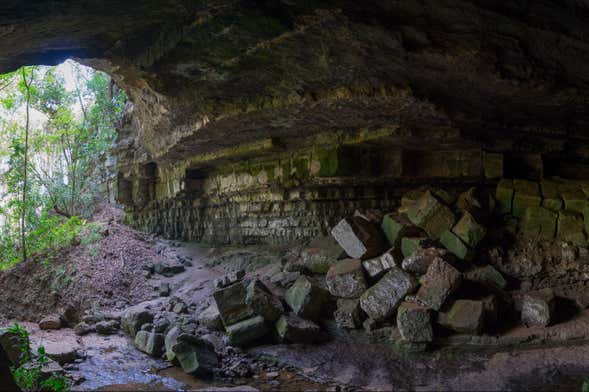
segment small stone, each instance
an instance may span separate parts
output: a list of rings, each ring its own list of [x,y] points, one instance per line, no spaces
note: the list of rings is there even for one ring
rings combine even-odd
[[[118,332],[119,326],[119,322],[115,320],[111,320],[107,321],[102,321],[96,324],[95,328],[97,333],[101,335],[110,335],[115,334]]]
[[[61,319],[59,315],[52,315],[44,317],[38,324],[41,330],[57,330],[61,328]]]
[[[323,316],[324,316],[323,311],[325,306],[329,300],[329,293],[312,282],[305,276],[300,276],[294,284],[287,291],[285,295],[285,300],[295,314],[306,319],[317,320]]]
[[[83,336],[95,331],[95,327],[90,325],[85,322],[80,322],[74,327],[74,331],[76,335]]]
[[[475,282],[494,289],[501,290],[505,289],[507,283],[505,279],[501,273],[491,265],[486,265],[488,266],[475,268],[474,270],[468,272],[465,276],[467,280]]]
[[[484,307],[482,301],[464,300],[457,300],[452,305],[450,309],[447,313],[440,313],[438,316],[438,323],[449,329],[459,333],[472,334],[479,334],[482,330],[484,315]]]
[[[405,340],[413,342],[431,342],[433,339],[433,331],[431,319],[432,315],[431,309],[417,304],[404,302],[399,307],[397,314],[397,326],[402,338]]]
[[[177,302],[174,306],[172,310],[174,313],[179,314],[186,313],[187,311],[187,307],[185,303],[181,302]]]
[[[399,247],[401,242],[402,238],[418,236],[421,234],[421,230],[411,223],[406,216],[396,213],[388,214],[383,217],[381,228],[391,247]]]
[[[360,217],[352,217],[341,220],[331,231],[333,237],[351,258],[358,259],[365,259],[375,257],[382,253],[384,246],[382,235],[372,223]]]
[[[155,263],[154,268],[154,272],[158,274],[162,275],[166,277],[171,277],[185,271],[185,266],[181,263],[176,260],[172,261],[163,261]]]
[[[226,326],[234,324],[242,320],[252,317],[255,313],[246,302],[246,297],[247,293],[246,289],[240,281],[230,286],[214,292],[213,296],[222,319],[224,325]]]
[[[355,299],[337,299],[337,309],[334,313],[334,317],[337,324],[340,328],[356,329],[362,326],[363,316],[363,312],[360,307],[359,300]]]
[[[377,321],[381,321],[390,318],[400,303],[406,295],[412,293],[417,287],[417,282],[413,277],[398,267],[394,267],[387,273],[373,286],[364,292],[360,298],[360,305],[363,311],[371,318]]]
[[[366,290],[367,285],[361,261],[356,259],[345,259],[332,266],[327,273],[326,278],[326,284],[331,294],[337,297],[344,298],[357,298]]]
[[[370,279],[375,280],[379,279],[381,277],[393,267],[397,266],[397,261],[401,259],[401,255],[397,248],[391,248],[381,256],[363,261],[362,265],[366,273]]]
[[[230,343],[236,346],[243,346],[257,340],[262,338],[268,333],[268,329],[262,316],[256,316],[226,327],[226,329]]]
[[[552,322],[555,303],[555,297],[553,292],[550,288],[527,293],[522,299],[522,303],[521,318],[523,323],[528,326],[548,326]]]
[[[165,283],[164,282],[160,283],[158,290],[159,295],[162,297],[168,297],[171,293],[171,289],[169,283]]]
[[[450,231],[446,231],[441,235],[440,239],[440,243],[450,252],[460,259],[465,260],[471,260],[474,254],[473,250],[468,247],[457,235]]]
[[[423,284],[418,291],[416,297],[420,303],[430,307],[438,312],[446,300],[460,285],[462,276],[455,268],[441,258],[436,258],[429,267],[424,279]]]
[[[467,246],[471,248],[475,248],[484,237],[486,233],[486,229],[484,227],[477,223],[473,216],[469,212],[465,212],[461,218],[456,225],[452,228],[452,232],[458,236]]]
[[[324,338],[318,325],[311,321],[303,319],[293,314],[287,314],[289,315],[284,315],[279,318],[275,325],[277,333],[281,340],[293,343],[305,343],[310,344],[318,342]]]
[[[402,262],[402,268],[406,271],[416,274],[421,275],[426,273],[429,267],[435,258],[439,257],[444,258],[448,254],[447,250],[438,248],[430,247],[431,248],[419,249],[411,255],[405,258]]]
[[[273,295],[267,287],[259,280],[255,279],[247,286],[246,302],[253,310],[256,314],[261,316],[266,320],[272,322],[276,321],[284,312],[284,307],[279,299]]]
[[[438,238],[445,231],[451,229],[455,221],[455,217],[450,209],[438,201],[429,190],[420,197],[412,207],[410,207],[407,214],[409,219],[412,223],[426,231],[429,236],[433,238]]]

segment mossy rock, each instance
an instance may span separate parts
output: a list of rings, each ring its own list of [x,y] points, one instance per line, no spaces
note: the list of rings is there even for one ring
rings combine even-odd
[[[465,260],[471,260],[474,254],[473,250],[468,247],[456,234],[448,230],[440,235],[440,241],[445,248],[453,254],[460,259]]]
[[[560,211],[558,215],[557,232],[557,238],[563,241],[567,241],[579,246],[585,246],[587,242],[586,236],[584,231],[585,225],[583,217],[579,214],[564,211]]]
[[[556,226],[558,214],[544,207],[531,207],[526,210],[520,225],[520,230],[524,235],[532,237],[538,237],[548,239],[554,238],[556,231]]]

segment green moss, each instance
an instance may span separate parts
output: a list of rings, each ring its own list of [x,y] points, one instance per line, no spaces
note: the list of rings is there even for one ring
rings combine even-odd
[[[336,176],[338,172],[339,161],[338,158],[338,152],[335,148],[330,150],[319,150],[314,153],[314,158],[318,160],[320,167],[318,175],[320,177],[329,177]]]

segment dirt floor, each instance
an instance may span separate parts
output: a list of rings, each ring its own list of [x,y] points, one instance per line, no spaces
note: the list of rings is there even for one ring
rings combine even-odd
[[[20,321],[30,332],[34,347],[42,345],[50,351],[75,351],[77,359],[63,366],[76,383],[75,390],[123,391],[128,390],[218,390],[229,391],[270,390],[538,390],[579,391],[589,371],[589,311],[584,311],[549,328],[528,328],[517,326],[497,336],[472,337],[456,335],[442,341],[430,351],[412,353],[395,346],[389,338],[396,331],[388,326],[371,333],[334,331],[332,325],[325,325],[335,337],[329,342],[318,345],[267,345],[241,351],[222,362],[225,368],[247,368],[241,375],[210,380],[198,380],[161,360],[152,358],[137,351],[129,338],[121,333],[110,336],[100,336],[94,333],[81,337],[68,328],[55,331],[41,331],[35,323],[44,315],[53,313],[71,304],[81,312],[86,309],[116,310],[147,300],[164,301],[153,289],[167,282],[172,290],[172,296],[197,305],[190,312],[196,314],[209,303],[214,279],[237,268],[244,268],[251,274],[263,274],[277,265],[288,249],[261,247],[215,249],[196,244],[170,242],[139,233],[123,225],[118,210],[102,210],[97,219],[108,232],[90,248],[80,245],[67,250],[56,263],[48,266],[28,262],[0,275],[3,296],[0,305],[0,325]],[[193,261],[184,272],[170,277],[146,276],[142,267],[147,261],[174,260],[178,257],[188,257]],[[59,291],[53,285],[56,271],[67,270],[70,281]],[[219,333],[213,337],[226,353],[227,343]]]

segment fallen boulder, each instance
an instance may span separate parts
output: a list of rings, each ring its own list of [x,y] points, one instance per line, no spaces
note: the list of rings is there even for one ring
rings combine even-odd
[[[357,298],[367,289],[367,283],[364,275],[364,271],[361,260],[356,259],[345,259],[337,263],[330,268],[326,276],[326,284],[330,293],[336,297],[345,298]]]
[[[126,332],[133,338],[135,337],[137,332],[141,329],[141,326],[145,324],[152,323],[154,318],[154,314],[149,308],[149,303],[141,303],[126,309],[123,313],[121,320],[121,328]]]
[[[223,323],[221,318],[220,313],[214,300],[207,308],[200,313],[197,319],[200,324],[204,326],[213,331],[219,331],[223,330]]]
[[[215,370],[219,367],[219,359],[212,344],[205,340],[195,336],[186,334],[180,334],[176,339],[176,343],[170,348],[185,373],[203,377],[208,377],[212,375]]]
[[[394,267],[379,280],[376,284],[365,291],[360,298],[360,306],[365,313],[372,319],[376,321],[382,321],[392,316],[394,312],[405,296],[415,290],[418,285],[417,281],[409,274],[397,267]]]
[[[333,237],[351,258],[358,259],[365,259],[375,257],[382,253],[384,246],[382,236],[374,224],[360,217],[343,218],[331,231]]]
[[[401,335],[402,339],[413,342],[431,342],[433,339],[432,316],[432,312],[429,308],[413,303],[404,302],[399,307],[397,314],[397,326]]]
[[[421,229],[412,224],[405,215],[397,213],[392,213],[384,216],[381,224],[381,228],[391,247],[400,247],[402,238],[407,237],[419,237],[422,233]]]
[[[318,325],[311,321],[303,319],[293,314],[282,315],[277,321],[275,325],[277,333],[281,340],[293,343],[305,343],[309,344],[318,342],[323,339],[323,335]]]
[[[314,283],[306,276],[300,276],[295,282],[287,291],[285,295],[285,300],[295,314],[306,319],[317,320],[323,316],[324,316],[323,311],[329,300],[329,293]]]
[[[330,267],[343,257],[345,257],[345,251],[333,237],[329,236],[316,237],[306,248],[301,250],[299,257],[290,268],[291,270],[304,271],[315,274],[326,274]]]
[[[364,315],[362,310],[358,299],[337,299],[337,308],[334,313],[334,317],[338,327],[343,328],[353,329],[360,328],[362,325]]]
[[[284,307],[280,299],[273,295],[267,287],[260,280],[255,279],[247,287],[246,302],[256,314],[261,316],[266,320],[272,322],[276,321],[284,312]]]
[[[475,219],[470,213],[465,211],[463,215],[460,219],[452,229],[452,232],[458,236],[462,241],[465,244],[471,249],[476,247],[486,234],[486,228],[479,224]]]
[[[441,258],[435,258],[424,277],[423,283],[416,295],[416,299],[421,303],[437,311],[439,311],[446,300],[460,285],[462,276],[455,268]]]
[[[134,343],[137,348],[141,351],[153,357],[160,357],[164,353],[165,347],[165,338],[163,334],[157,333],[154,331],[150,332],[145,330],[140,330],[135,337]]]
[[[431,246],[431,242],[428,238],[424,237],[404,237],[401,242],[401,249],[403,257],[408,257],[412,255],[421,249],[427,248]]]
[[[269,331],[263,317],[259,316],[256,316],[225,327],[228,335],[230,343],[236,346],[244,346],[265,336]]]
[[[436,257],[444,258],[447,254],[447,250],[433,247],[429,247],[431,248],[419,249],[411,255],[404,258],[401,264],[403,270],[416,274],[421,275],[426,273],[428,269]]]
[[[470,300],[456,300],[451,306],[448,312],[444,313],[439,313],[437,322],[447,328],[459,333],[472,334],[478,334],[482,331],[484,316],[484,307],[483,302]]]
[[[555,297],[552,289],[545,289],[541,290],[530,292],[523,296],[522,301],[521,319],[524,324],[528,326],[548,326],[552,322],[555,305]]]
[[[363,261],[362,265],[365,271],[369,278],[373,280],[377,280],[381,277],[392,268],[398,265],[398,262],[401,258],[398,248],[391,248],[381,256]]]
[[[450,252],[460,259],[465,260],[470,260],[473,258],[474,254],[473,250],[466,245],[456,234],[451,231],[446,231],[440,235],[440,243]]]
[[[407,214],[410,221],[415,225],[423,229],[431,238],[438,238],[444,232],[451,229],[455,221],[454,215],[450,209],[440,202],[438,200],[430,191],[426,191],[416,202],[414,205],[409,208]]]
[[[242,320],[252,317],[254,313],[253,309],[246,303],[246,297],[247,293],[246,289],[241,282],[237,282],[223,289],[214,292],[213,296],[224,325],[226,326],[234,324]]]

